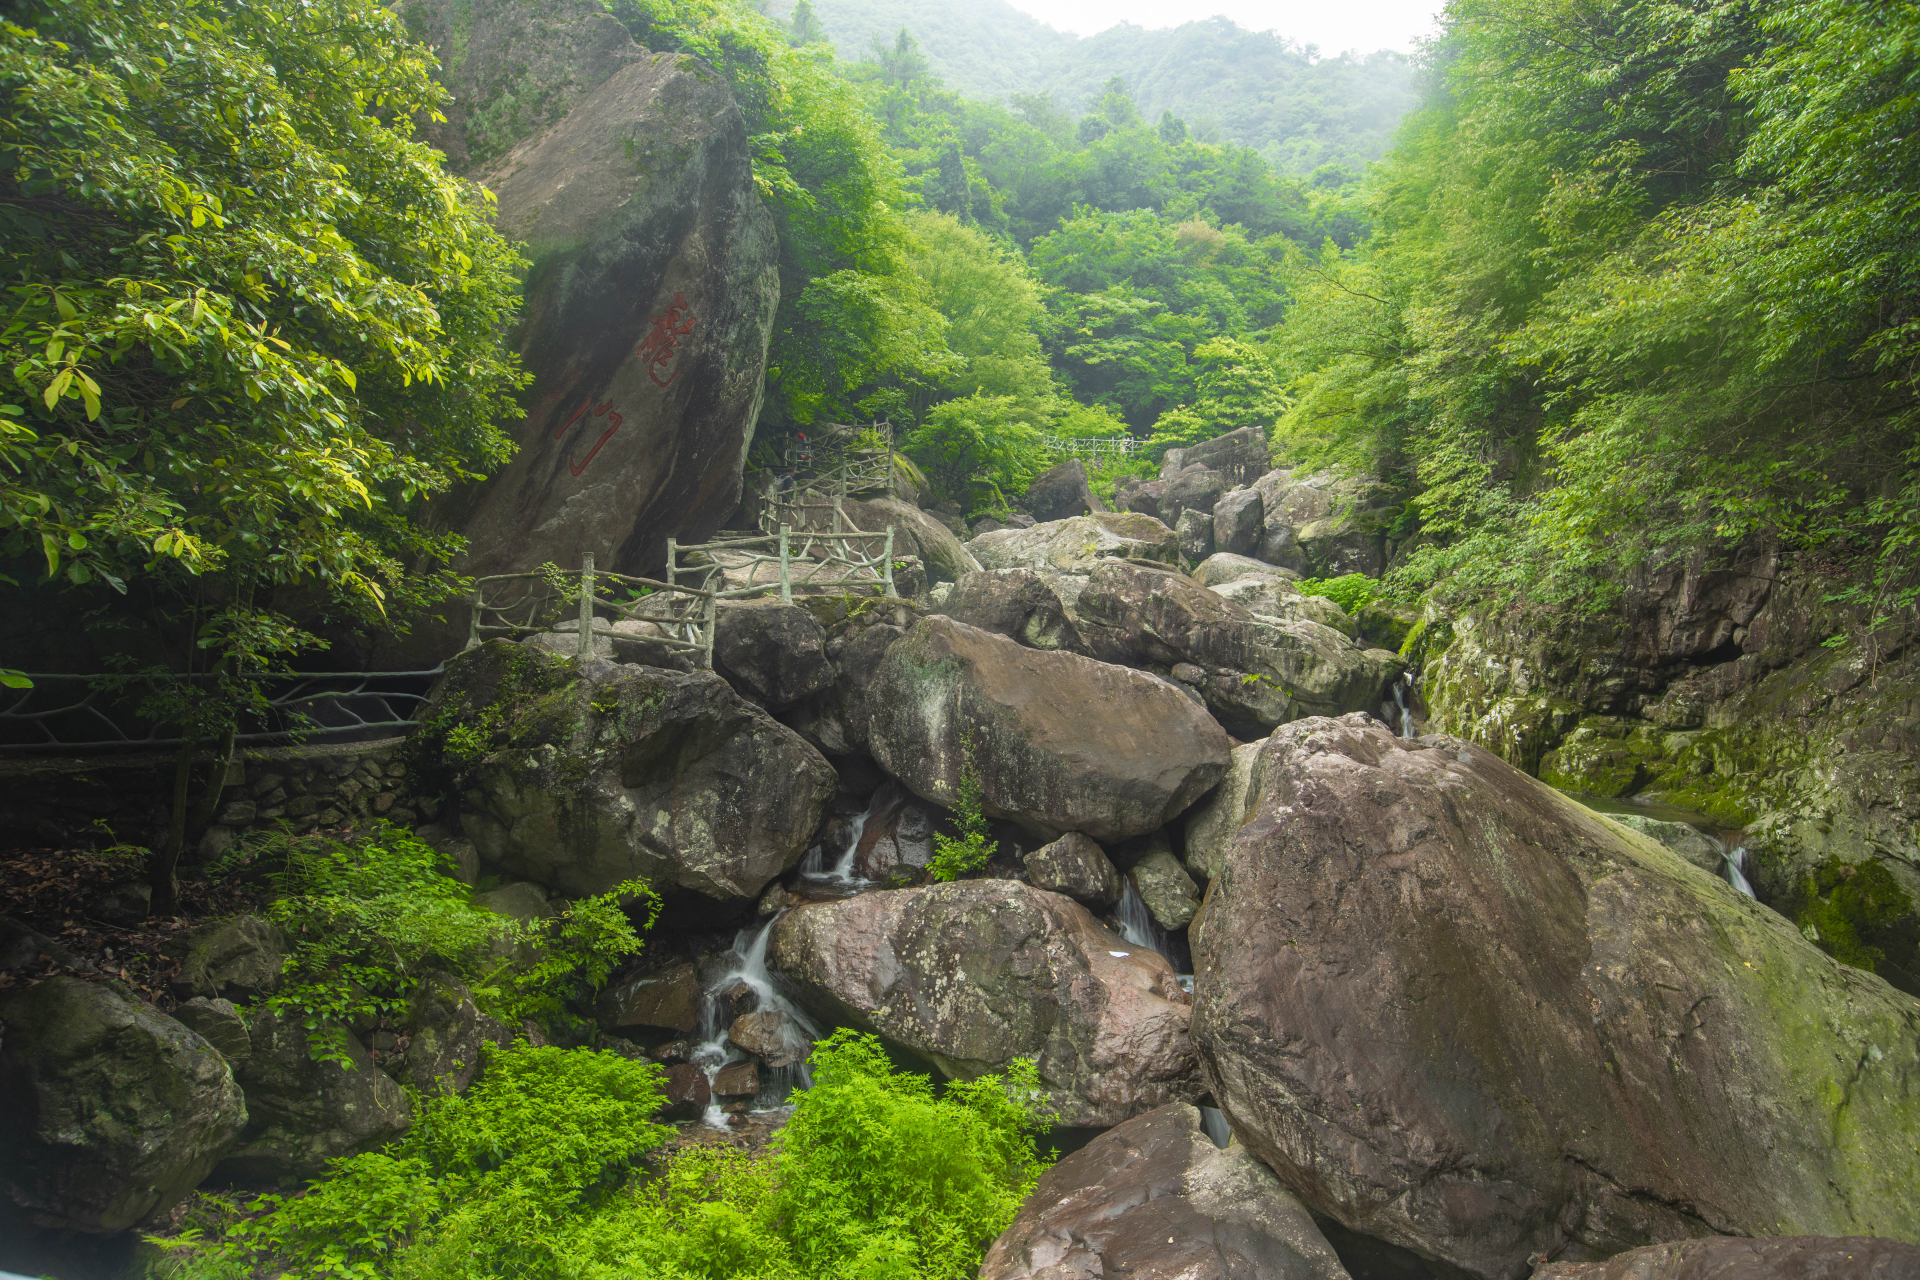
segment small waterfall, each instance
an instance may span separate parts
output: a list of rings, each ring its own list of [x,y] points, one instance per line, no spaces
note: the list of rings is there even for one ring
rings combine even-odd
[[[1225,1149],[1230,1143],[1233,1136],[1227,1119],[1222,1111],[1214,1107],[1200,1106],[1202,1127],[1218,1148]]]
[[[1412,739],[1416,737],[1414,729],[1414,718],[1406,697],[1406,691],[1411,686],[1412,676],[1404,673],[1392,686],[1393,697],[1399,712],[1399,736],[1405,739]]]
[[[1756,898],[1755,893],[1745,873],[1747,866],[1748,854],[1743,845],[1723,850],[1723,876],[1737,891],[1750,898]]]
[[[1169,950],[1167,937],[1140,896],[1130,876],[1122,876],[1123,893],[1116,911],[1123,938],[1134,946],[1152,949],[1166,956]]]
[[[729,952],[729,961],[704,991],[700,1042],[691,1055],[691,1062],[702,1069],[711,1085],[722,1068],[748,1058],[728,1041],[730,1001],[726,993],[740,984],[752,992],[754,1011],[779,1010],[789,1021],[789,1048],[797,1057],[823,1035],[819,1027],[777,989],[766,961],[772,928],[779,918],[778,914],[756,929],[740,929]],[[811,1086],[810,1074],[803,1060],[787,1067],[763,1067],[756,1107],[780,1105],[794,1090]],[[726,1128],[726,1118],[717,1099],[710,1099],[704,1122],[716,1128]]]
[[[869,882],[855,872],[856,859],[865,826],[873,814],[875,801],[870,801],[868,808],[852,820],[849,837],[845,847],[829,870],[825,865],[825,853],[823,847],[817,845],[810,849],[800,868],[800,873],[803,877],[847,887],[866,886]]]

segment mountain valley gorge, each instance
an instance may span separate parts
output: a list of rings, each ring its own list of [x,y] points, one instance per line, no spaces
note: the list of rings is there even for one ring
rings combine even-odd
[[[1912,122],[1920,20],[1834,0],[1648,7],[1602,0],[1553,16],[1455,0],[1389,154],[1288,170],[1319,134],[1226,141],[1140,107],[1118,75],[1081,99],[976,101],[941,83],[906,32],[858,62],[834,51],[815,14],[720,0],[259,0],[220,17],[192,0],[73,0],[10,24],[0,232],[19,281],[0,434],[0,594],[0,1272],[83,1280],[491,1280],[1893,1280],[1920,1275],[1920,642],[1911,191],[1859,158]],[[1621,54],[1604,85],[1567,32]]]

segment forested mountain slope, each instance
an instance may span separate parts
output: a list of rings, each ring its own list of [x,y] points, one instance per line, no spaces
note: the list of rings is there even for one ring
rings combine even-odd
[[[1413,104],[1412,62],[1391,50],[1316,58],[1278,32],[1250,32],[1223,18],[1209,18],[1155,31],[1124,23],[1086,39],[1058,32],[998,0],[976,5],[944,0],[823,0],[814,10],[843,60],[867,56],[875,40],[890,44],[904,27],[919,43],[933,73],[965,97],[986,101],[1044,93],[1075,114],[1093,109],[1110,77],[1124,79],[1146,118],[1155,121],[1164,110],[1185,119],[1203,135],[1254,148],[1283,172],[1303,174],[1330,162],[1357,171],[1384,153],[1400,119]],[[769,0],[769,15],[783,8],[782,0]]]

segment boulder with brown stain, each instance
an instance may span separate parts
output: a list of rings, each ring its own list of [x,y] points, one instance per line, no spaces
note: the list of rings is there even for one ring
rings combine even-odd
[[[1791,1236],[1755,1239],[1720,1237],[1656,1245],[1630,1250],[1604,1262],[1544,1264],[1533,1272],[1532,1280],[1907,1280],[1920,1274],[1920,1249],[1909,1243],[1884,1238]]]

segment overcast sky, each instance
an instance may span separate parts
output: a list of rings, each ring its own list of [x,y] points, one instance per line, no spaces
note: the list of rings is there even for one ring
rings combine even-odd
[[[1273,30],[1296,42],[1317,44],[1327,54],[1353,49],[1364,52],[1385,48],[1411,52],[1414,38],[1431,33],[1441,0],[1214,0],[1210,3],[1169,3],[1151,0],[1009,0],[1013,6],[1060,30],[1087,36],[1123,21],[1150,28],[1161,28],[1220,14],[1253,31]]]

